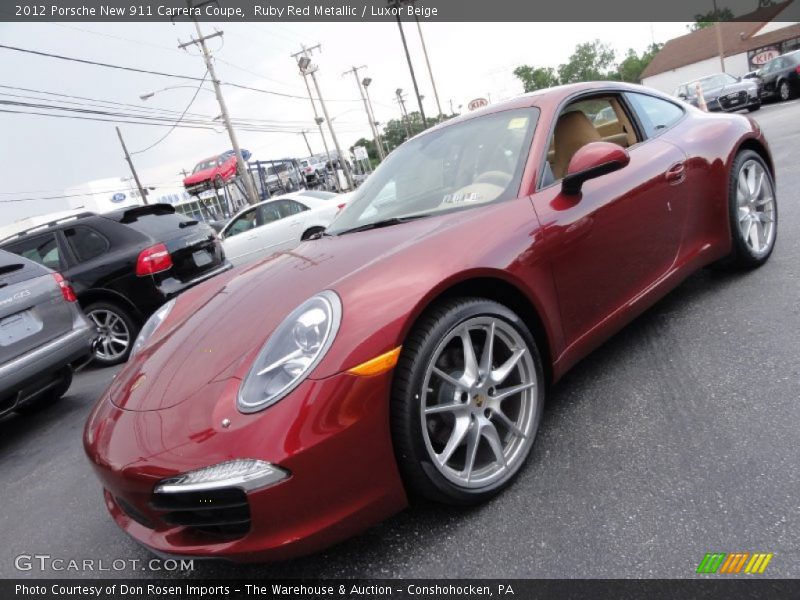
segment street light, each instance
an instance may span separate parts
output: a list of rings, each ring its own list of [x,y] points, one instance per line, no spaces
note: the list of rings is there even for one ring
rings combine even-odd
[[[177,86],[171,86],[145,93],[140,95],[139,97],[143,102],[153,97],[158,93],[169,90],[178,89],[198,89],[193,86],[179,85]],[[211,93],[215,93],[213,91],[203,87],[198,88],[204,91]]]

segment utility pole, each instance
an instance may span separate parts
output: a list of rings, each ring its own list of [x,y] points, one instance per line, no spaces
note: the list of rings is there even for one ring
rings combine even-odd
[[[325,104],[321,92],[316,76],[317,66],[310,65],[310,58],[309,54],[315,50],[321,48],[319,43],[309,49],[302,45],[302,51],[290,55],[297,59],[300,70],[302,74],[309,74],[316,90],[318,99],[321,107],[337,152],[339,161],[342,166],[349,188],[354,190],[354,183],[346,157],[342,152]]]
[[[116,131],[120,141],[126,160],[127,161],[141,197],[144,204],[148,204],[146,193],[140,181],[129,153],[126,146],[119,127],[117,125]]]
[[[453,101],[451,98],[449,101],[450,109],[450,113],[451,115],[455,114],[455,111],[453,105]]]
[[[328,162],[331,162],[331,158],[329,150],[322,126],[324,119],[319,117],[316,106],[313,100],[313,98],[306,74],[301,69],[301,73],[308,93],[315,119],[315,122],[318,127]],[[339,185],[338,178],[336,178],[336,189],[341,191]]]
[[[353,67],[349,70],[344,72],[342,76],[352,73],[356,81],[361,97],[373,136],[380,160],[384,159],[383,150],[378,140],[378,134],[372,117],[370,111],[361,83],[358,76],[358,70],[366,68],[366,64],[359,67]]]
[[[237,137],[231,123],[228,111],[214,67],[209,50],[206,44],[206,40],[223,35],[222,30],[207,36],[203,35],[197,20],[193,19],[198,39],[193,38],[188,42],[179,44],[178,48],[183,49],[191,45],[200,45],[206,66],[211,79],[220,108],[223,121],[227,130],[235,153],[238,173],[243,178],[248,203],[253,204],[258,201],[258,195],[248,169],[243,159]],[[187,0],[188,7],[193,9],[192,0]]]
[[[367,103],[369,108],[370,117],[375,126],[375,131],[377,135],[376,142],[381,149],[379,153],[382,161],[388,154],[388,151],[384,152],[384,144],[382,136],[378,127],[379,124],[375,116],[368,90],[369,86],[372,82],[371,78],[365,77],[362,82],[366,96]]]
[[[181,169],[180,174],[182,174],[184,178],[189,177],[187,176],[191,173],[188,171],[184,168],[185,169]]]
[[[443,113],[440,102],[428,54],[426,45],[418,16],[415,14],[414,18],[416,22],[426,63],[434,94],[438,111],[438,118],[440,122],[443,120]]]
[[[418,102],[419,109],[423,124],[423,130],[427,128],[427,122],[414,70],[403,29],[400,16],[401,0],[389,0],[389,5],[397,9],[397,13],[396,17],[398,26],[405,52],[415,92]]]
[[[402,89],[398,88],[396,91],[396,100],[400,106],[404,124],[407,136],[407,139],[412,136],[412,132],[408,115],[405,108],[404,99],[402,95]]]
[[[722,73],[725,73],[724,52],[721,30],[721,25],[716,0],[713,0],[714,20],[714,27],[716,31],[716,36],[721,69]]]
[[[309,156],[313,156],[313,152],[312,151],[306,135],[306,131],[304,130],[300,132],[306,144],[308,150]]]

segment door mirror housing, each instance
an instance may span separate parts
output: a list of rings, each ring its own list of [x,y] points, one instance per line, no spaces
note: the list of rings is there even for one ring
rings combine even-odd
[[[610,173],[622,169],[630,163],[630,156],[626,149],[616,144],[608,142],[592,142],[582,147],[572,156],[567,169],[567,173],[562,181],[562,193],[569,195],[576,195],[580,193],[584,182]]]

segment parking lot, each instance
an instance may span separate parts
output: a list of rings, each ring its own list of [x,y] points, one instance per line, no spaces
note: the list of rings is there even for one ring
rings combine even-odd
[[[774,552],[767,576],[800,577],[800,499],[798,425],[800,418],[800,237],[800,164],[797,159],[797,140],[800,133],[800,101],[769,105],[754,115],[768,136],[776,163],[780,219],[777,249],[765,267],[751,273],[733,274],[705,271],[695,275],[579,365],[551,391],[534,453],[513,487],[486,505],[465,511],[424,505],[413,507],[356,538],[315,556],[279,565],[240,566],[219,562],[195,562],[195,571],[174,576],[231,577],[245,576],[308,577],[690,577],[706,552]],[[6,543],[0,547],[0,577],[87,576],[81,572],[16,571],[14,558],[21,553],[80,560],[148,559],[149,553],[120,531],[106,513],[99,485],[82,451],[81,432],[88,412],[119,368],[88,369],[77,376],[65,399],[36,416],[8,416],[0,421],[0,526]],[[171,574],[144,569],[97,574],[102,576],[163,577]]]

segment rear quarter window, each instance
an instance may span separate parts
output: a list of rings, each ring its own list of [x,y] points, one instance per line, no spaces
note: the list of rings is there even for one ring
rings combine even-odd
[[[648,138],[653,137],[672,126],[684,116],[684,110],[672,102],[656,97],[638,93],[628,93],[627,96],[631,103],[645,130],[645,133]]]

